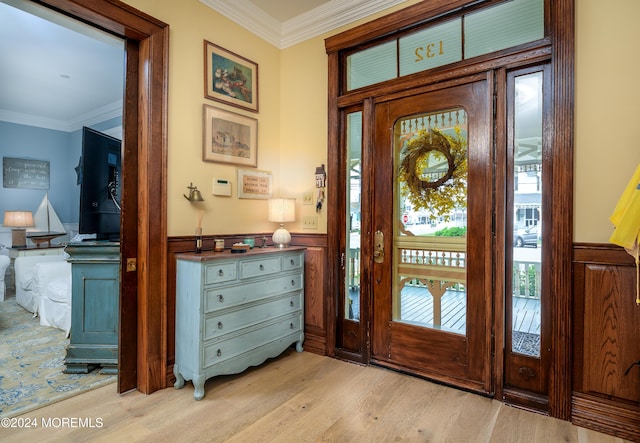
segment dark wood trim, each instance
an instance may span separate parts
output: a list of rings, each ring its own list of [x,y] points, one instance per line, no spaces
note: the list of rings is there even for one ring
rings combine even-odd
[[[122,177],[122,201],[127,203],[122,205],[121,230],[121,256],[126,258],[121,261],[120,272],[121,278],[120,315],[119,324],[128,326],[119,330],[119,343],[123,345],[118,347],[119,375],[119,392],[124,392],[136,388],[137,384],[138,337],[128,333],[125,329],[138,330],[138,293],[137,272],[127,272],[126,257],[137,257],[138,243],[137,237],[138,191],[138,154],[137,144],[123,143]],[[138,48],[138,42],[126,40],[126,55],[127,59],[126,70],[125,107],[131,118],[138,119],[139,112],[137,102],[139,94],[137,69],[140,56]],[[137,140],[137,126],[131,125],[124,125],[124,140]]]
[[[493,257],[494,264],[493,277],[494,284],[493,291],[493,324],[492,331],[494,356],[493,361],[493,388],[496,398],[500,399],[504,398],[505,336],[505,320],[506,316],[505,303],[506,287],[504,273],[507,261],[511,258],[507,255],[506,240],[506,232],[510,232],[507,222],[507,189],[496,189],[494,197],[494,213],[495,221]],[[506,68],[495,71],[494,87],[494,97],[496,97],[495,112],[495,120],[506,122],[507,116]],[[507,138],[504,131],[495,131],[494,160],[496,165],[507,165]],[[504,167],[495,169],[493,178],[496,183],[507,183],[508,175]],[[504,97],[504,100],[497,100],[497,97]]]
[[[121,283],[119,387],[120,392],[135,388],[147,394],[165,387],[166,344],[163,339],[165,335],[166,277],[166,161],[167,145],[166,136],[167,116],[169,25],[117,0],[43,0],[38,2],[71,17],[126,39],[127,59],[124,113],[123,117],[125,156],[123,163],[123,197],[121,254],[124,266],[127,258],[137,258],[137,273],[125,275]]]
[[[328,123],[327,146],[328,168],[328,181],[331,185],[327,189],[327,200],[332,203],[327,206],[327,220],[331,221],[327,226],[327,290],[325,294],[327,319],[327,354],[335,357],[336,347],[336,330],[337,302],[340,292],[340,272],[339,267],[342,241],[341,240],[343,228],[346,224],[345,215],[340,210],[344,205],[343,201],[344,197],[340,186],[344,176],[344,168],[343,153],[340,147],[340,136],[342,123],[337,102],[339,93],[338,88],[340,75],[339,66],[339,56],[337,52],[328,54]]]
[[[631,266],[635,265],[634,259],[620,247],[607,243],[575,243],[573,250],[573,259],[574,263],[588,264],[588,263],[608,265]]]
[[[640,406],[631,407],[627,405],[622,406],[617,402],[584,394],[574,393],[572,405],[572,423],[585,428],[594,430],[634,442],[640,441]]]
[[[546,228],[551,234],[550,263],[552,264],[550,297],[552,341],[553,342],[549,382],[549,414],[553,417],[569,421],[571,410],[572,315],[572,278],[573,197],[574,131],[574,54],[575,50],[574,33],[575,11],[574,0],[560,0],[550,2],[551,14],[550,32],[552,40],[553,53],[552,74],[552,97],[553,109],[551,127],[544,130],[549,135],[548,146],[552,146],[552,195],[551,210],[553,215],[551,224]]]
[[[640,371],[623,375],[630,364],[640,359],[640,344],[637,339],[640,328],[640,310],[635,304],[635,261],[623,248],[610,244],[576,243],[573,249],[573,278],[574,284],[573,327],[573,372],[571,421],[575,424],[632,441],[640,441],[640,383],[634,382],[640,379]]]

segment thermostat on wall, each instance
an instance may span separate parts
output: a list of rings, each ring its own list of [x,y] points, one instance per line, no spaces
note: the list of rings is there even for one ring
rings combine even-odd
[[[229,180],[223,179],[217,179],[213,178],[213,195],[226,196],[231,196],[231,184]]]

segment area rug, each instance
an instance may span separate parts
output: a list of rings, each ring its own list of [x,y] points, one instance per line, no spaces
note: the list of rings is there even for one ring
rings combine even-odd
[[[96,370],[88,374],[63,374],[64,360],[69,339],[65,338],[65,332],[58,329],[39,325],[39,318],[33,318],[32,314],[17,305],[15,297],[11,297],[0,303],[0,418],[17,416],[32,410],[116,381],[117,376],[101,374]]]

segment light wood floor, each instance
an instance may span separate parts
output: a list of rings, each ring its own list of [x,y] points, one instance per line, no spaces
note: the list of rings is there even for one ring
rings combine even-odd
[[[316,442],[320,441],[335,442],[543,442],[618,443],[622,440],[574,426],[569,423],[513,408],[496,401],[376,367],[365,367],[305,352],[288,351],[282,356],[238,375],[217,377],[206,382],[206,394],[203,400],[195,402],[190,382],[181,390],[170,388],[148,395],[133,392],[119,396],[113,384],[34,411],[19,417],[37,421],[36,429],[0,429],[0,441],[40,442],[51,441],[95,442]],[[61,425],[62,419],[83,421],[94,428],[79,428],[77,423],[71,422],[71,427],[43,427],[41,422]]]

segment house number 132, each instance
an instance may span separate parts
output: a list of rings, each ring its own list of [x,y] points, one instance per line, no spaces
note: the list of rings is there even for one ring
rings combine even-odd
[[[426,46],[426,48],[422,47],[416,47],[415,52],[416,57],[415,62],[419,62],[424,60],[425,58],[429,59],[434,57],[438,55],[444,55],[443,46],[443,41],[441,40],[437,43],[431,43]]]

